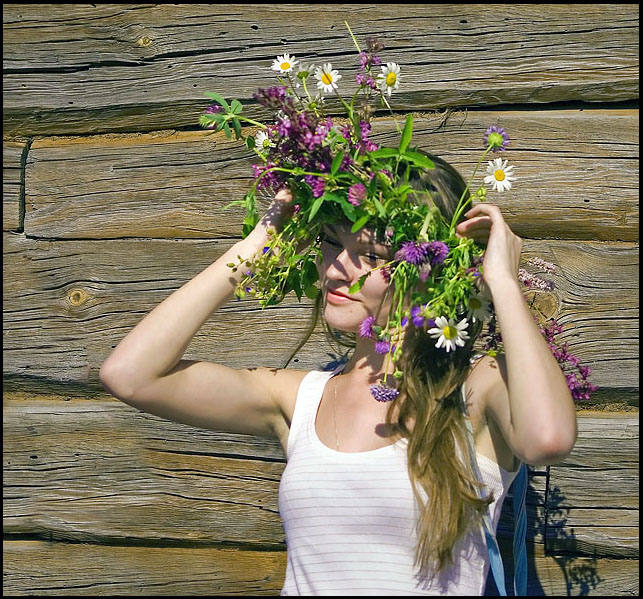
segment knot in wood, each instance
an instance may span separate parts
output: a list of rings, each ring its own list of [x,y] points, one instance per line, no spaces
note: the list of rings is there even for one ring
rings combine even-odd
[[[67,294],[67,299],[70,304],[75,307],[79,306],[83,304],[88,300],[90,296],[84,289],[80,288],[74,288],[69,290]]]
[[[536,313],[541,324],[557,315],[559,310],[559,302],[557,296],[553,293],[548,291],[530,290],[525,294],[528,302],[532,307]]]
[[[141,47],[146,47],[150,46],[153,42],[151,38],[147,36],[142,36],[144,37],[141,37],[137,40],[136,44]]]

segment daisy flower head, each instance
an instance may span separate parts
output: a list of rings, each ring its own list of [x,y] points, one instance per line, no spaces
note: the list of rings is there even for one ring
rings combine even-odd
[[[390,97],[393,90],[397,90],[399,86],[399,78],[400,68],[398,64],[393,62],[390,62],[381,67],[382,72],[377,78],[382,92],[386,92]]]
[[[438,338],[435,347],[439,348],[443,347],[448,352],[456,349],[456,346],[464,346],[466,340],[470,338],[465,329],[470,325],[465,317],[459,323],[455,324],[453,319],[448,318],[441,316],[435,319],[435,327],[428,330],[428,334],[434,338]]]
[[[338,87],[337,83],[341,78],[341,76],[337,70],[332,69],[331,63],[326,63],[321,67],[317,67],[315,71],[315,77],[317,80],[317,87],[323,92],[331,92]]]
[[[470,297],[468,304],[468,309],[469,315],[472,321],[483,321],[487,319],[491,316],[490,307],[490,302],[482,294],[478,293]]]
[[[511,183],[515,180],[515,176],[513,174],[513,166],[507,166],[507,160],[503,161],[500,157],[488,162],[487,175],[484,179],[484,183],[487,184],[492,185],[493,190],[502,192],[511,189]]]
[[[291,71],[299,62],[295,60],[295,55],[291,56],[287,53],[278,57],[274,60],[271,69],[281,73],[286,73]]]
[[[259,131],[255,137],[255,147],[261,152],[266,151],[270,147],[274,147],[275,145],[270,139],[268,135],[263,131]]]

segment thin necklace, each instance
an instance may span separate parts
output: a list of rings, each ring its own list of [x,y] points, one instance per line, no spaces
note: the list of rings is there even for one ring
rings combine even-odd
[[[333,411],[333,416],[335,433],[336,443],[336,448],[338,452],[339,450],[339,442],[337,428],[336,410],[337,396],[337,384],[335,384],[334,388]]]

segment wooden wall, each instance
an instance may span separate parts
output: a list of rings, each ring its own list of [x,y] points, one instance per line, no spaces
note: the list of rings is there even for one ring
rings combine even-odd
[[[114,346],[149,310],[219,256],[240,237],[241,211],[222,208],[250,187],[252,156],[235,142],[196,126],[210,90],[242,101],[249,116],[266,117],[251,99],[256,87],[275,84],[269,65],[285,51],[311,62],[331,61],[350,91],[358,60],[343,22],[347,17],[360,42],[375,34],[387,45],[381,57],[401,64],[400,90],[391,99],[401,121],[409,110],[416,114],[416,143],[443,156],[468,174],[479,157],[484,129],[491,123],[506,127],[512,139],[507,154],[520,179],[509,193],[492,195],[515,231],[525,239],[525,258],[535,254],[558,265],[555,292],[537,301],[564,324],[569,348],[593,369],[593,381],[601,387],[592,405],[579,406],[579,440],[569,459],[548,469],[532,469],[528,497],[529,590],[532,595],[638,595],[638,6],[633,4],[470,5],[268,4],[81,5],[3,4],[3,157],[4,593],[10,595],[154,595],[279,594],[285,570],[284,536],[277,508],[277,485],[286,460],[277,442],[194,429],[141,413],[106,395],[98,380],[98,368]],[[250,299],[231,303],[212,317],[191,343],[186,356],[238,365],[280,366],[304,332],[310,303],[291,300],[262,312]],[[311,369],[328,361],[332,351],[318,328],[297,356],[294,368]],[[375,140],[395,140],[393,121],[383,113],[375,120]],[[511,508],[507,501],[499,532],[504,546],[510,540]]]

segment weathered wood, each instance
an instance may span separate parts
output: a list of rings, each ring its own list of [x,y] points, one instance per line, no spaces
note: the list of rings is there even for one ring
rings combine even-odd
[[[91,596],[118,595],[131,596],[154,595],[160,596],[193,595],[209,596],[224,595],[277,595],[282,588],[286,565],[286,552],[261,552],[214,548],[122,547],[35,541],[4,541],[3,546],[4,594],[8,596],[25,595],[55,596],[69,594]],[[546,557],[537,547],[535,552],[528,552],[528,596],[638,596],[638,560],[595,559],[575,556]],[[511,559],[505,561],[510,575]]]
[[[2,197],[3,217],[3,230],[18,230],[21,226],[21,220],[22,172],[22,159],[27,143],[18,141],[3,141],[3,193]]]
[[[285,462],[282,449],[275,440],[210,432],[166,421],[133,409],[114,400],[43,399],[7,393],[4,404],[4,531],[9,534],[33,535],[83,542],[122,542],[126,539],[150,542],[248,543],[264,546],[282,546],[284,539],[277,504],[277,487]],[[607,543],[611,555],[632,556],[632,539],[638,529],[633,517],[612,526],[613,492],[605,484],[605,467],[595,473],[592,503],[595,521],[582,521],[582,537],[578,533],[574,507],[568,523],[558,516],[561,510],[584,504],[575,499],[585,483],[570,477],[550,487],[548,526],[555,527],[559,538],[582,541],[579,551],[600,555]],[[544,469],[532,469],[527,498],[530,545],[544,543],[546,478]],[[605,420],[579,417],[579,441],[570,458],[581,454],[586,462],[596,459],[586,451],[584,441],[590,439]],[[509,537],[514,527],[510,506],[499,522],[499,537]],[[631,462],[637,454],[637,438],[621,439],[620,451]],[[620,468],[623,488],[632,487],[637,479],[633,468]],[[614,430],[634,425],[636,417],[613,418]],[[638,504],[629,503],[630,512],[638,514]]]
[[[639,459],[635,448],[639,438],[638,416],[627,417],[605,414],[581,419],[579,423],[584,429],[572,453],[561,463],[550,468],[549,490],[547,500],[547,548],[551,553],[564,551],[587,553],[593,551],[595,555],[637,557],[639,553],[638,525],[639,521]],[[610,497],[609,510],[596,509],[604,504],[606,495]]]
[[[250,596],[261,595],[278,595],[283,585],[286,561],[285,551],[251,551],[215,548],[127,547],[33,541],[4,541],[3,546],[3,594],[9,596],[21,595],[150,596],[179,596],[194,595],[209,596],[232,595]]]
[[[367,5],[317,4],[187,5],[5,5],[3,11],[4,88],[3,119],[6,134],[61,134],[116,131],[138,131],[193,126],[202,107],[205,91],[215,91],[249,102],[255,89],[277,83],[270,66],[275,56],[286,51],[307,62],[330,62],[344,74],[341,91],[350,97],[355,87],[353,76],[357,71],[357,52],[343,22],[348,18],[362,47],[367,36],[377,36],[386,46],[381,59],[402,64],[401,84],[393,102],[398,110],[424,110],[442,107],[579,101],[610,102],[638,99],[638,6],[630,4],[586,4],[571,9],[568,5],[451,4]]]
[[[54,381],[71,381],[98,386],[98,369],[113,348],[150,310],[230,247],[232,240],[103,240],[54,242],[28,239],[21,235],[6,234],[4,241],[4,374],[9,375],[32,376]],[[554,313],[565,327],[562,338],[569,342],[570,350],[593,369],[591,380],[601,387],[616,389],[638,388],[638,258],[636,245],[627,243],[548,241],[525,241],[525,258],[535,254],[558,265],[559,272],[552,276],[558,286],[551,298]],[[309,299],[298,302],[294,295],[279,305],[262,311],[252,299],[227,304],[207,321],[194,338],[186,354],[188,358],[222,361],[234,367],[281,366],[305,334],[311,312]],[[331,360],[334,350],[325,339],[320,322],[312,336],[299,353],[294,367],[317,368]],[[255,335],[261,335],[261,343],[257,344]]]
[[[215,238],[241,235],[242,208],[224,209],[225,204],[242,197],[252,184],[252,163],[259,160],[239,142],[227,140],[224,134],[201,131],[66,138],[39,138],[33,143],[27,160],[25,230],[29,236],[53,238],[97,238],[146,237]],[[552,111],[468,111],[445,118],[438,115],[415,117],[413,143],[451,161],[468,179],[480,156],[484,130],[490,123],[498,123],[510,131],[510,148],[504,155],[516,166],[519,179],[508,193],[489,193],[488,201],[499,204],[515,233],[525,237],[637,241],[638,237],[638,110],[560,110]],[[399,138],[391,118],[374,120],[372,138],[382,145],[397,145]],[[481,168],[473,186],[481,184],[486,171]]]

